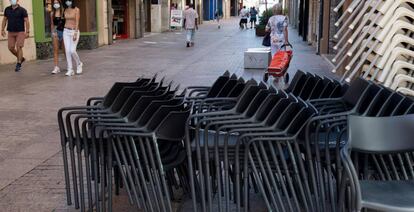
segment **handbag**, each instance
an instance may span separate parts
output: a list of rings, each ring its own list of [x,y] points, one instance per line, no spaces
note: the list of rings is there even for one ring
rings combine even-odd
[[[267,47],[271,46],[271,37],[269,32],[267,32],[264,37],[262,43],[262,45]]]

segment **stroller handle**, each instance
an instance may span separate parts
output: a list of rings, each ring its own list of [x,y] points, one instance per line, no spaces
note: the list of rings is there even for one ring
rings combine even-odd
[[[293,49],[293,47],[289,42],[288,44],[284,44],[279,48],[282,48],[280,49],[285,48],[285,51],[287,47],[289,47]]]

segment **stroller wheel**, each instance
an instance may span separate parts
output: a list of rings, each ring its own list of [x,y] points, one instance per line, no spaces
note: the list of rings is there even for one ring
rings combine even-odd
[[[263,77],[263,81],[266,82],[268,81],[269,75],[268,73],[265,73]]]
[[[286,73],[284,79],[285,77],[285,83],[286,85],[289,81],[289,73]]]

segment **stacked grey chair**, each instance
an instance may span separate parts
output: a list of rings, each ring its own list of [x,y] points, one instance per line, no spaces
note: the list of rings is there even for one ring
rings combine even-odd
[[[413,20],[414,18],[414,6],[413,2],[404,0],[400,1],[355,0],[348,8],[344,8],[343,1],[335,8],[334,12],[343,11],[343,14],[336,24],[339,28],[338,33],[334,36],[337,40],[337,45],[333,48],[338,50],[333,62],[337,65],[333,72],[340,72],[343,76],[342,80],[350,81],[361,75],[366,79],[378,82],[394,90],[413,96],[414,93],[412,89],[414,67],[412,64],[414,57],[413,47],[414,41],[412,37],[414,28]]]
[[[354,142],[363,139],[353,135],[352,122],[348,123],[348,117],[374,118],[392,120],[410,116],[414,111],[414,101],[409,97],[372,82],[359,78],[348,85],[334,80],[298,70],[288,88],[281,90],[254,80],[246,80],[226,72],[209,87],[192,86],[178,92],[179,87],[172,88],[172,82],[166,85],[155,76],[151,78],[141,78],[131,83],[115,83],[105,96],[89,98],[85,106],[63,108],[58,112],[68,203],[84,211],[112,211],[113,194],[119,194],[121,188],[125,190],[130,203],[138,210],[149,211],[173,211],[173,202],[178,195],[188,194],[192,202],[192,211],[252,211],[255,207],[251,199],[254,194],[268,211],[339,211],[371,206],[365,198],[363,179],[381,182],[391,179],[411,179],[411,153],[400,153],[386,157],[367,154],[366,149],[358,149],[358,144]],[[340,149],[353,149],[352,161],[345,150]],[[391,152],[385,148],[377,150],[382,154]],[[395,151],[411,150],[405,145]]]

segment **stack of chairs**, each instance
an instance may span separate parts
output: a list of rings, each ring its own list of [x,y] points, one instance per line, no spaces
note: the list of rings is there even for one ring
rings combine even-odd
[[[82,211],[113,211],[113,194],[119,195],[121,187],[126,191],[129,201],[137,210],[150,211],[173,211],[173,201],[182,193],[191,195],[193,211],[251,211],[252,205],[250,197],[253,191],[259,193],[268,211],[338,211],[358,207],[353,197],[357,181],[347,174],[354,162],[357,179],[382,179],[386,177],[394,178],[398,175],[384,174],[383,167],[392,163],[383,158],[357,152],[353,153],[350,162],[341,158],[341,149],[349,147],[348,118],[354,116],[376,118],[406,116],[414,113],[414,100],[410,97],[359,77],[350,84],[298,70],[286,90],[279,90],[262,82],[244,79],[226,72],[209,87],[192,86],[179,92],[179,86],[173,87],[173,82],[165,84],[163,79],[141,77],[134,82],[116,82],[104,97],[92,97],[82,106],[61,108],[58,113],[68,205],[73,203]]]
[[[305,145],[300,141],[304,139],[304,128],[309,120],[319,113],[309,102],[313,99],[338,98],[348,90],[348,86],[331,79],[304,72],[298,70],[287,90],[278,90],[272,87],[268,87],[264,84],[250,81],[241,94],[232,108],[220,111],[202,110],[193,111],[186,128],[186,145],[188,157],[191,189],[194,210],[208,211],[217,210],[222,211],[239,210],[249,211],[250,207],[249,201],[250,187],[261,193],[268,210],[282,210],[295,211],[305,209],[310,212],[314,204],[313,193],[308,186],[300,182],[306,182],[309,175],[308,171],[304,166],[302,156]],[[221,104],[226,105],[226,101],[220,98]],[[297,177],[290,171],[297,171]]]
[[[333,71],[342,74],[342,80],[349,82],[357,77],[361,76],[365,79],[378,82],[392,89],[414,97],[413,84],[414,80],[413,75],[414,68],[413,64],[414,58],[414,53],[413,49],[414,41],[413,37],[414,29],[414,2],[407,0],[403,0],[399,1],[395,0],[380,1],[372,0],[355,0],[347,9],[343,7],[344,0],[333,10],[336,12],[343,11],[343,15],[337,20],[336,26],[340,27],[335,37],[338,41],[334,49],[338,50],[334,59],[332,61],[337,65]]]
[[[115,184],[115,193],[119,194],[119,187],[124,187],[128,193],[129,201],[138,209],[142,209],[146,211],[172,211],[171,200],[174,191],[173,187],[181,187],[184,191],[187,189],[186,158],[185,150],[182,142],[184,135],[184,127],[192,107],[190,103],[184,101],[186,90],[179,94],[178,87],[172,90],[172,82],[164,86],[164,79],[157,81],[155,75],[152,79],[140,78],[136,82],[128,83],[115,83],[105,97],[94,97],[88,100],[86,106],[61,108],[58,115],[65,172],[66,188],[68,204],[72,204],[72,196],[74,199],[75,207],[84,210],[92,211],[95,206],[97,211],[112,210],[113,180]],[[179,178],[175,174],[179,172]]]
[[[348,145],[341,150],[341,158],[344,165],[343,182],[339,188],[340,192],[339,201],[341,210],[360,211],[363,209],[369,209],[377,211],[414,211],[414,185],[413,183],[414,177],[412,164],[414,147],[411,134],[414,127],[414,114],[404,115],[384,117],[370,117],[354,115],[349,117],[349,140]],[[352,159],[353,155],[360,155],[361,160]]]
[[[312,105],[316,107],[319,112],[318,116],[313,117],[307,124],[305,131],[306,151],[308,166],[311,170],[312,186],[316,191],[322,207],[324,211],[343,211],[341,210],[352,208],[353,203],[349,202],[344,204],[343,198],[339,198],[339,188],[347,181],[343,179],[343,173],[349,169],[345,169],[340,156],[340,151],[348,144],[349,125],[348,120],[350,116],[366,117],[367,118],[376,117],[380,118],[389,117],[407,116],[414,113],[414,101],[412,97],[406,96],[381,85],[376,84],[361,78],[358,78],[352,82],[349,88],[343,97],[335,99],[327,99],[311,100]],[[353,160],[356,165],[357,175],[360,179],[368,179],[376,175],[378,162],[384,165],[389,163],[375,158],[369,158],[367,154],[356,153],[352,155]],[[350,195],[347,200],[353,200]],[[375,141],[372,141],[372,145],[375,145]]]

